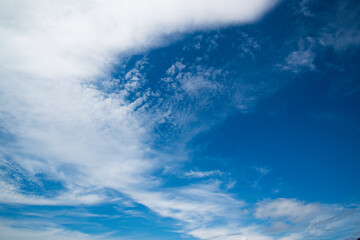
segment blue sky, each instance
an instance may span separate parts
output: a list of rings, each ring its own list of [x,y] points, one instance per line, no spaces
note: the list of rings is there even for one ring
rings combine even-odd
[[[148,1],[62,1],[57,3],[35,0],[24,3],[20,1],[0,1],[0,208],[0,239],[59,239],[144,240],[179,239],[246,240],[357,239],[360,235],[360,146],[360,69],[360,4],[355,1],[320,1],[314,0],[278,1],[255,0],[250,2],[238,0]]]

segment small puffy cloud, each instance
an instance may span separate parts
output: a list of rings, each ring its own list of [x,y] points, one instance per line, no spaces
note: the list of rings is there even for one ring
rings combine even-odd
[[[311,70],[315,70],[315,64],[313,63],[315,58],[315,53],[313,52],[313,48],[314,40],[309,37],[305,39],[306,40],[300,39],[298,42],[298,49],[290,52],[286,58],[285,56],[284,62],[275,66],[279,67],[282,70],[287,71],[291,71],[295,73],[298,73],[302,71]]]
[[[314,54],[310,51],[312,50],[306,49],[308,50],[301,50],[295,51],[289,54],[285,59],[286,65],[282,66],[284,70],[291,70],[295,72],[297,72],[302,68],[307,68],[311,70],[315,70],[315,66],[313,63],[314,58]]]

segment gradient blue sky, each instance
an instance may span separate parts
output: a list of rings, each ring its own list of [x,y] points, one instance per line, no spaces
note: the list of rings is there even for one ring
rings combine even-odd
[[[23,1],[0,1],[0,240],[43,239],[159,240],[165,239],[260,240],[294,240],[309,239],[350,240],[360,238],[360,16],[360,5],[357,1],[279,0],[243,0],[144,1],[65,1],[54,3],[39,0]]]

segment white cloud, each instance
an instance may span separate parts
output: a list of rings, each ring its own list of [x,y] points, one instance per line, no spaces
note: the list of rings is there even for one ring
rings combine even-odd
[[[263,202],[259,204],[259,206],[256,210],[255,216],[258,218],[268,218],[275,219],[282,218],[290,220],[296,222],[302,221],[310,216],[317,215],[319,212],[319,207],[315,204],[306,204],[302,202],[292,199],[278,199],[275,201]]]
[[[311,8],[311,4],[315,1],[309,0],[302,0],[298,2],[299,6],[298,6],[299,8],[299,12],[305,16],[309,17],[313,17],[314,15],[310,9]]]
[[[255,169],[259,174],[264,176],[265,175],[269,173],[270,171],[271,173],[271,169],[267,167],[255,167]]]
[[[273,238],[264,234],[260,234],[261,230],[256,227],[249,227],[233,226],[230,226],[226,227],[222,227],[202,228],[196,229],[188,233],[191,235],[200,239],[204,239],[225,240],[272,240]]]
[[[65,1],[49,3],[41,0],[34,0],[24,3],[20,1],[1,1],[1,9],[2,22],[0,30],[0,35],[4,36],[1,41],[0,65],[6,69],[28,73],[43,77],[62,76],[90,77],[103,72],[119,53],[140,49],[158,44],[159,36],[179,31],[186,31],[208,26],[249,22],[257,19],[267,10],[277,2],[273,0],[239,1],[234,0],[218,1],[214,0],[208,1],[199,0],[191,1],[168,1],[160,0],[151,2],[143,0],[129,1],[109,1],[105,2],[96,0],[88,1]]]
[[[149,125],[134,111],[146,101],[146,95],[131,104],[125,98],[129,91],[135,91],[141,78],[136,69],[128,75],[129,85],[119,94],[109,94],[94,86],[102,78],[106,86],[111,87],[110,72],[119,57],[162,44],[163,37],[169,34],[229,24],[239,24],[255,21],[275,4],[275,0],[238,1],[234,0],[217,1],[191,0],[157,1],[135,0],[113,1],[62,1],[50,2],[42,0],[24,1],[16,0],[10,1],[0,0],[0,119],[3,129],[14,139],[1,148],[4,159],[10,159],[31,176],[36,185],[36,174],[42,174],[63,184],[65,190],[54,197],[42,196],[21,190],[22,181],[11,181],[3,174],[1,180],[2,192],[0,200],[4,203],[18,203],[36,205],[62,205],[93,204],[111,200],[104,189],[111,189],[125,194],[163,216],[171,217],[189,223],[198,220],[202,223],[219,216],[226,218],[232,215],[229,207],[238,207],[242,204],[216,187],[202,185],[186,187],[166,193],[157,189],[162,180],[151,176],[152,171],[162,166],[161,161],[153,156],[155,152],[146,144],[153,139],[148,130]],[[36,231],[2,226],[2,236],[7,239],[53,239],[89,239],[89,236],[52,227]],[[204,87],[205,79],[199,79],[197,89]],[[184,87],[190,94],[195,90],[185,83]]]
[[[351,47],[358,46],[360,43],[360,22],[358,17],[360,9],[358,5],[351,1],[346,0],[342,1],[334,1],[331,6],[330,4],[329,13],[324,20],[324,28],[320,32],[319,37],[319,41],[321,45],[333,47],[336,51],[340,51],[345,50]]]
[[[119,94],[109,94],[93,86],[102,78],[110,88],[113,83],[109,78],[109,72],[119,57],[162,44],[162,37],[172,33],[228,24],[246,23],[257,19],[276,2],[267,0],[243,1],[228,0],[222,1],[189,0],[159,1],[131,0],[125,1],[63,1],[51,2],[39,0],[27,1],[2,1],[0,3],[0,103],[0,123],[15,140],[1,148],[5,158],[9,157],[31,176],[30,180],[36,184],[36,174],[43,174],[62,183],[66,190],[53,197],[41,196],[21,190],[21,182],[9,181],[5,175],[1,175],[0,188],[0,201],[7,204],[60,205],[95,204],[114,200],[104,189],[123,193],[136,202],[144,205],[161,216],[176,219],[182,223],[182,232],[201,239],[249,239],[272,240],[257,227],[245,227],[232,224],[241,220],[247,213],[244,209],[245,204],[226,192],[215,182],[211,182],[174,188],[160,188],[162,180],[151,175],[154,170],[163,167],[162,158],[146,144],[152,140],[149,130],[153,125],[149,119],[158,117],[150,114],[145,119],[135,110],[147,103],[146,94],[129,103],[125,98],[129,92],[137,90],[144,79],[138,70],[145,61],[139,62],[138,66],[123,77],[130,81]],[[260,204],[255,216],[264,219],[284,218],[303,224],[311,215],[310,210],[318,211],[318,204],[306,204],[293,200],[279,200],[276,204],[266,203]],[[6,239],[91,239],[90,235],[66,230],[58,226],[49,226],[40,229],[18,228],[18,224],[4,225],[0,226],[0,237]],[[208,71],[199,70],[199,74],[184,74],[179,78],[182,88],[188,95],[196,97],[199,91],[206,90],[215,92],[220,86],[208,81],[212,74],[221,74],[212,69]],[[340,216],[336,221],[326,218],[316,223],[316,230],[347,223],[349,218],[343,220]],[[290,65],[309,65],[305,59],[307,54],[305,50],[288,59]],[[169,75],[185,69],[185,65],[177,63],[167,71]],[[212,172],[191,172],[192,176],[211,176],[221,173]],[[182,124],[186,112],[180,112],[171,116]],[[216,229],[211,225],[218,223]]]
[[[13,240],[25,239],[30,240],[61,240],[65,239],[70,240],[86,240],[113,239],[108,236],[102,235],[96,236],[82,233],[77,231],[71,231],[55,225],[54,224],[38,223],[31,222],[33,223],[29,224],[29,222],[25,223],[17,221],[15,223],[14,221],[10,223],[8,219],[4,224],[4,219],[0,219],[0,239]],[[39,225],[37,228],[33,227]]]
[[[186,178],[187,177],[196,178],[200,178],[212,176],[220,175],[224,174],[222,172],[218,170],[210,171],[196,171],[190,170],[190,171],[185,173]]]
[[[244,214],[242,208],[245,206],[244,202],[237,200],[219,188],[218,184],[210,182],[211,183],[196,184],[183,187],[173,188],[168,188],[164,189],[160,192],[154,191],[133,191],[130,195],[138,202],[148,207],[153,211],[164,217],[170,217],[179,220],[183,224],[186,229],[192,229],[208,225],[215,221],[221,224],[240,219]]]
[[[328,30],[324,32],[319,40],[320,44],[333,47],[337,50],[345,50],[350,47],[353,46],[358,46],[360,43],[360,35],[359,30],[355,28],[353,29],[348,29],[344,27],[339,27],[341,28],[336,29],[336,31]]]
[[[10,181],[5,174],[1,174],[0,189],[0,201],[7,204],[60,205],[95,204],[114,200],[104,189],[123,193],[136,202],[144,205],[161,216],[176,219],[182,223],[184,232],[201,239],[272,239],[255,227],[232,226],[231,221],[237,221],[246,215],[243,202],[230,195],[215,182],[197,184],[176,188],[161,189],[161,179],[152,176],[152,172],[164,165],[161,158],[149,157],[158,154],[147,145],[152,139],[149,129],[152,125],[152,112],[145,119],[135,110],[146,103],[146,94],[131,102],[126,101],[127,94],[138,89],[143,77],[138,69],[145,60],[123,77],[130,81],[119,94],[109,94],[93,86],[103,78],[106,86],[111,87],[112,81],[108,81],[111,69],[119,57],[162,44],[163,37],[169,34],[222,25],[253,22],[275,4],[275,0],[236,1],[194,0],[155,1],[137,0],[111,1],[61,1],[51,2],[42,0],[24,1],[17,0],[11,1],[0,0],[0,10],[0,123],[15,140],[0,148],[4,159],[9,158],[30,176],[29,180],[37,184],[36,174],[43,174],[62,183],[65,190],[53,197],[39,195],[21,190],[22,181]],[[311,210],[323,213],[323,208],[316,204],[306,204],[293,200],[279,200],[274,203],[261,203],[256,212],[256,217],[273,219],[284,218],[301,223],[312,216]],[[19,228],[17,223],[0,225],[0,237],[6,239],[92,239],[90,235],[66,230],[58,226],[48,226],[39,229]],[[205,89],[215,92],[220,87],[208,81],[212,74],[221,74],[212,69],[196,75],[186,73],[180,80],[182,89],[190,95],[196,97],[198,92]],[[314,231],[346,224],[349,218],[324,218],[318,221]],[[305,50],[288,57],[289,65],[312,65],[305,59],[309,55]],[[168,70],[168,74],[183,70],[185,66],[178,63]],[[197,176],[213,176],[215,172],[192,172]],[[172,115],[181,122],[187,112]],[[210,226],[219,219],[222,223],[216,229]],[[1,167],[8,167],[2,160]]]
[[[326,11],[318,8],[319,1],[309,0],[301,0],[296,3],[297,10],[296,11],[306,17],[311,18],[317,22],[319,26],[315,34],[311,34],[318,43],[324,46],[333,48],[339,52],[347,49],[351,47],[357,47],[360,43],[360,22],[358,18],[360,7],[351,0],[336,0],[328,4]],[[303,22],[307,22],[305,18]]]
[[[298,71],[298,68],[302,67],[306,67],[310,69],[314,69],[315,67],[313,63],[314,56],[312,52],[308,49],[307,50],[303,50],[295,51],[291,53],[287,56],[285,60],[289,69],[291,69],[295,71]]]
[[[296,233],[292,234],[291,234],[287,236],[281,238],[280,240],[299,240],[304,238],[304,236],[300,234]]]
[[[349,236],[353,233],[360,220],[360,212],[358,207],[354,206],[350,206],[346,207],[334,204],[312,203],[308,203],[294,199],[289,199],[279,198],[281,199],[267,200],[258,203],[257,207],[254,214],[256,218],[265,220],[271,225],[267,228],[267,232],[272,233],[281,233],[285,234],[282,239],[287,239],[291,240],[302,239],[304,235],[310,238],[315,238],[320,236],[324,237]],[[278,224],[280,223],[287,223],[285,224]]]
[[[8,183],[0,179],[0,188],[1,186],[0,195],[0,202],[7,204],[17,204],[40,205],[68,205],[91,204],[96,204],[104,201],[105,199],[101,192],[97,192],[92,189],[76,189],[57,196],[52,198],[27,194],[22,193],[18,187]]]
[[[306,41],[302,40],[300,40],[298,44],[299,46],[298,50],[292,51],[285,59],[285,63],[276,65],[281,68],[283,70],[291,71],[296,73],[300,72],[304,70],[315,70],[315,64],[313,63],[315,58],[315,54],[312,49],[313,39],[311,38],[307,38]],[[308,45],[310,46],[305,46]]]

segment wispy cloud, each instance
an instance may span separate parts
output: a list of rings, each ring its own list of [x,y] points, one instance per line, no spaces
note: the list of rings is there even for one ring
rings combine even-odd
[[[184,175],[187,177],[194,178],[201,178],[205,177],[214,176],[220,175],[220,177],[223,173],[222,172],[218,170],[210,171],[196,171],[190,170],[190,171],[185,173]]]
[[[325,204],[319,203],[308,203],[294,199],[289,199],[279,198],[281,199],[267,200],[259,202],[255,211],[255,217],[261,219],[267,219],[270,225],[267,229],[267,233],[276,233],[281,232],[285,234],[289,233],[281,239],[297,239],[322,237],[339,236],[339,237],[350,236],[355,230],[360,220],[360,214],[358,206],[346,206]]]
[[[200,239],[206,239],[227,240],[246,240],[250,239],[263,240],[272,240],[273,238],[260,233],[261,231],[256,226],[248,227],[234,226],[230,226],[225,228],[220,227],[208,228],[202,228],[191,231],[189,234]]]
[[[50,239],[59,240],[67,239],[72,240],[83,240],[88,239],[92,240],[107,239],[114,239],[109,236],[112,234],[102,235],[98,235],[98,236],[86,234],[81,232],[68,230],[54,224],[50,224],[45,222],[32,222],[10,221],[7,219],[0,219],[0,236],[2,239],[13,240],[25,239],[34,240],[46,240]],[[115,239],[121,240],[117,238]]]
[[[305,70],[315,70],[315,64],[313,63],[315,58],[315,54],[313,50],[312,49],[312,45],[313,39],[309,38],[306,40],[300,40],[298,44],[299,46],[297,50],[293,51],[284,59],[284,63],[276,65],[279,67],[283,70],[290,71],[295,72],[293,73],[298,73]]]
[[[150,209],[164,217],[170,217],[181,221],[184,225],[186,229],[192,229],[210,224],[214,222],[222,223],[237,219],[241,216],[242,208],[245,203],[232,197],[223,190],[215,183],[209,183],[207,184],[196,184],[173,189],[169,188],[165,189],[161,192],[133,192],[132,196],[139,202],[150,208]]]
[[[344,1],[335,1],[331,7],[331,20],[327,20],[330,18],[324,19],[325,24],[320,34],[319,41],[323,46],[328,46],[333,47],[337,51],[342,51],[347,49],[350,47],[358,46],[360,43],[360,22],[358,17],[360,9],[358,5],[352,3],[355,3],[350,0]]]

